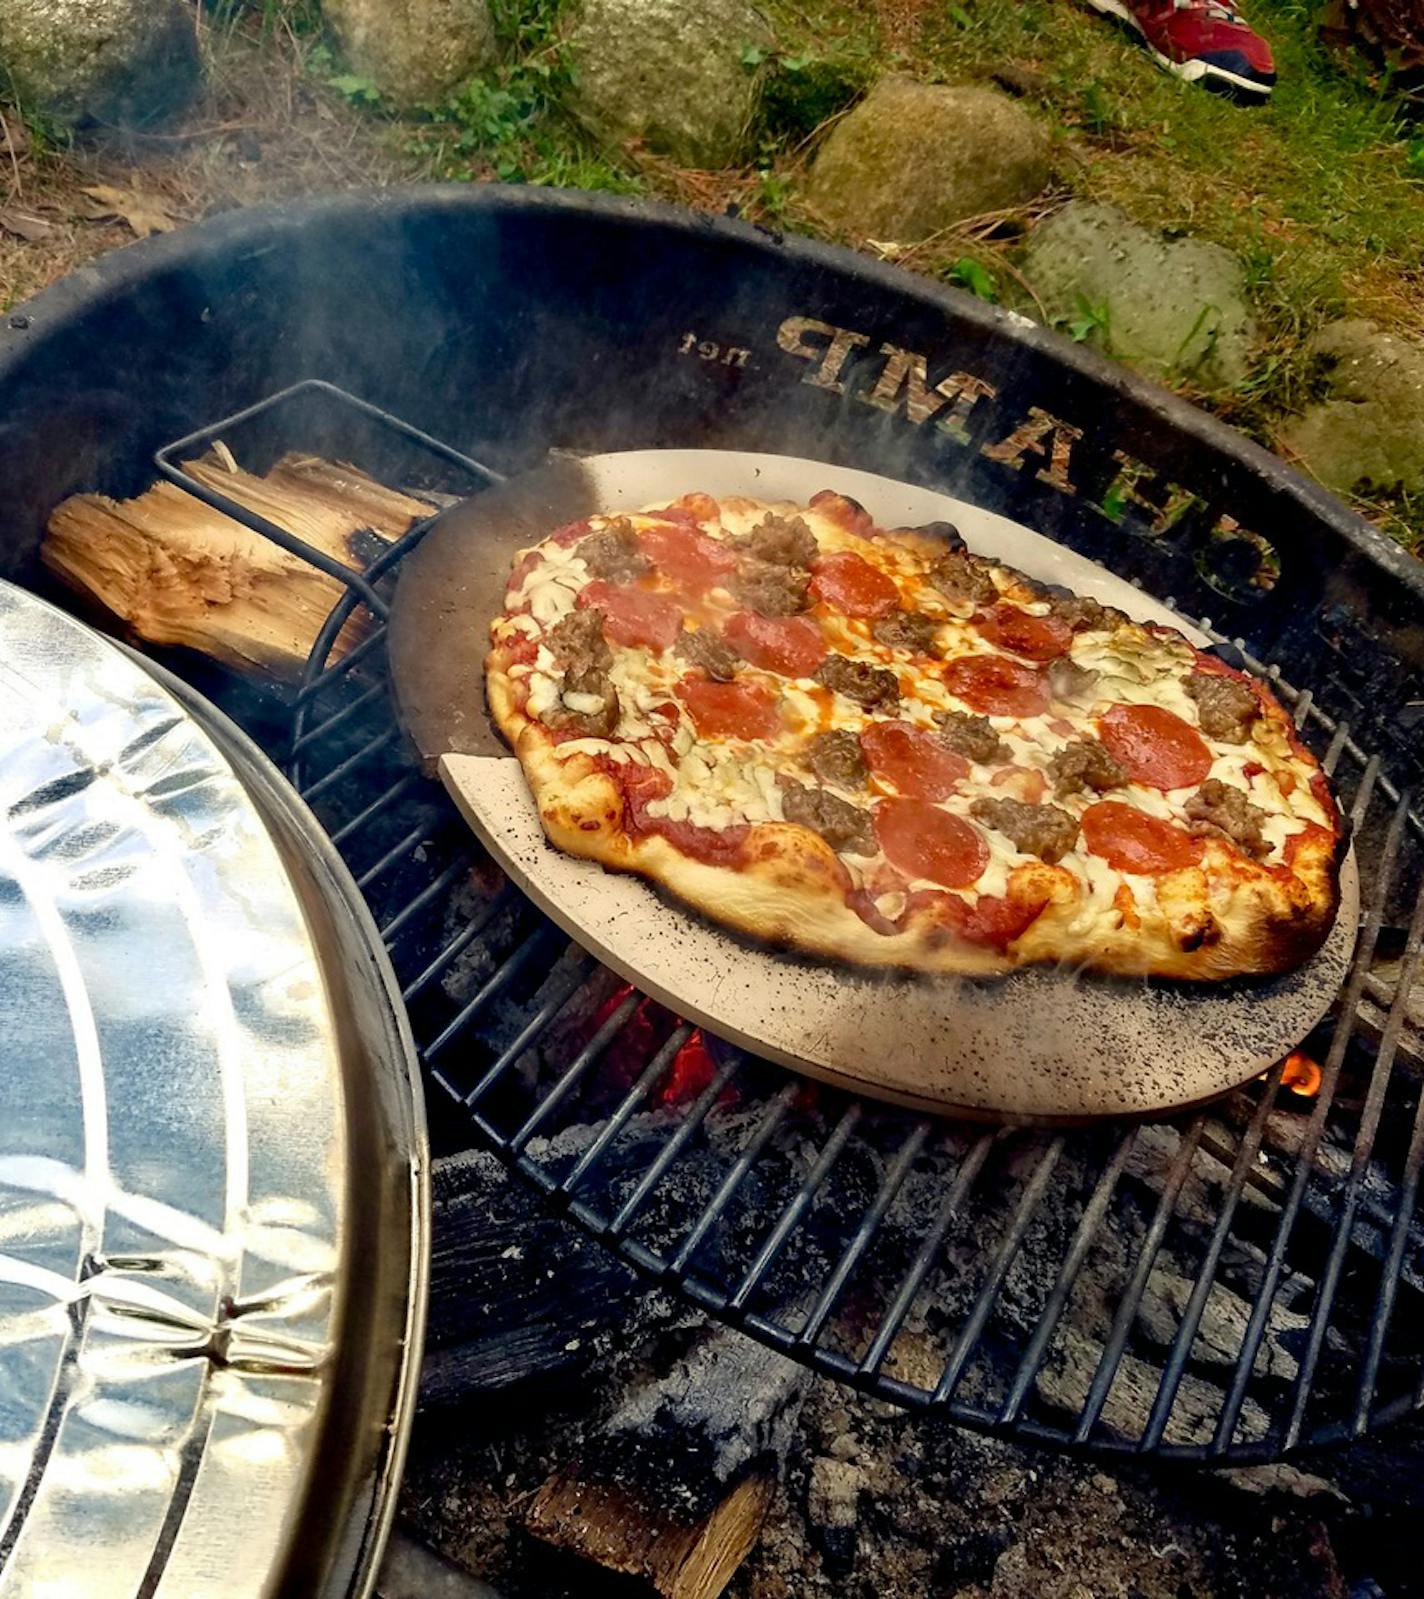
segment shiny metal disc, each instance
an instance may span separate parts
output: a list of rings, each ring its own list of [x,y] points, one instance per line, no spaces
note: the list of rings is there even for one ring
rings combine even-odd
[[[320,933],[321,899],[210,735],[168,691],[116,647],[24,591],[0,584],[0,1564],[0,1596],[338,1594],[368,1587],[400,1454],[423,1275],[423,1134],[399,1023],[379,1080],[365,1082],[365,1100],[405,1097],[404,1113],[367,1141],[375,1152],[355,1187],[353,1142],[370,1107],[351,1108],[371,1067],[371,1036]],[[384,1193],[396,1288],[355,1280],[376,1246],[369,1193]],[[354,1368],[383,1375],[341,1386],[355,1336],[368,1342]]]

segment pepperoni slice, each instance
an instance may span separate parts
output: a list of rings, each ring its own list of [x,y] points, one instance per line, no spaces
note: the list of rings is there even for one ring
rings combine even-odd
[[[1031,667],[993,655],[961,656],[947,663],[942,674],[946,688],[960,700],[982,714],[1024,717],[1039,715],[1049,708],[1049,692],[1042,673]]]
[[[1048,661],[1066,653],[1072,641],[1072,628],[1062,619],[1053,615],[1041,616],[1033,615],[1012,604],[1000,603],[985,615],[976,619],[975,625],[983,636],[998,647],[1037,661]]]
[[[698,592],[714,586],[719,579],[735,569],[736,562],[733,553],[716,540],[688,525],[680,523],[667,523],[642,530],[639,541],[644,552],[659,570],[675,582]]]
[[[1166,791],[1199,784],[1208,777],[1212,763],[1211,751],[1196,729],[1172,712],[1158,705],[1122,704],[1114,705],[1099,721],[1101,740],[1124,771],[1129,780]]]
[[[813,595],[848,616],[860,618],[876,618],[899,606],[899,590],[890,578],[853,551],[837,551],[819,558],[813,565],[810,588]]]
[[[690,712],[700,734],[711,737],[750,739],[773,738],[781,729],[775,694],[766,684],[752,680],[736,680],[724,683],[703,678],[687,677],[678,684],[677,693]]]
[[[806,617],[767,618],[748,612],[739,612],[730,617],[724,628],[725,637],[753,666],[800,678],[809,677],[829,652],[817,623]]]
[[[1191,836],[1173,824],[1118,801],[1102,801],[1088,807],[1081,820],[1082,835],[1088,850],[1106,860],[1114,869],[1146,875],[1156,875],[1199,864],[1204,850],[1204,841]]]
[[[901,796],[933,801],[945,798],[956,790],[958,784],[969,772],[969,762],[930,733],[903,720],[874,721],[861,731],[860,742],[867,762],[874,774],[887,780]]]
[[[604,633],[612,642],[627,646],[642,646],[654,649],[667,649],[674,643],[682,627],[682,606],[673,599],[641,589],[609,583],[601,579],[588,583],[579,594],[576,603],[581,608],[599,607],[605,612]]]
[[[880,801],[873,813],[876,835],[887,859],[910,877],[924,879],[952,888],[969,886],[981,875],[989,861],[989,849],[983,836],[969,823],[918,798],[891,798]]]

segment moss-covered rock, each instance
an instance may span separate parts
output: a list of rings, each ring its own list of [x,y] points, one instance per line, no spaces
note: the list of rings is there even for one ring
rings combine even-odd
[[[385,100],[398,109],[410,109],[442,100],[462,82],[493,64],[496,56],[496,35],[488,0],[323,0],[324,15],[336,38],[344,60],[353,73],[369,80]]]
[[[1247,302],[1242,264],[1229,250],[1210,242],[1191,238],[1171,239],[1137,224],[1111,206],[1075,201],[1039,225],[1028,238],[1023,269],[1051,317],[1096,347],[1159,380],[1188,381],[1207,391],[1227,390],[1240,384],[1247,375],[1255,330]]]
[[[1049,136],[1044,124],[1004,94],[979,86],[929,86],[903,76],[880,79],[862,103],[831,130],[813,166],[806,198],[830,222],[878,240],[913,243],[969,217],[1025,203],[1040,192],[1049,179]]]
[[[187,106],[201,85],[201,69],[191,9],[178,0],[0,0],[0,92],[9,91],[22,107],[70,127],[97,124],[140,128],[162,120]]]
[[[1368,494],[1424,491],[1424,348],[1363,320],[1349,319],[1330,324],[1311,340],[1306,352],[1317,365],[1326,397],[1282,431],[1282,444],[1324,483],[1340,492]]]
[[[714,168],[734,163],[742,153],[757,105],[758,75],[749,62],[770,48],[772,38],[762,17],[744,0],[584,0],[568,39],[574,79],[568,105],[596,138],[613,148],[634,139],[686,166]]]

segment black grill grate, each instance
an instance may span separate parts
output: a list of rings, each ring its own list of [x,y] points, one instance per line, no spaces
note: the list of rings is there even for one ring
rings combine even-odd
[[[287,768],[346,858],[376,917],[402,985],[428,1082],[458,1115],[434,1116],[437,1140],[475,1133],[558,1206],[642,1271],[795,1358],[886,1399],[982,1429],[1087,1450],[1243,1462],[1356,1435],[1424,1403],[1424,1230],[1414,1218],[1424,1139],[1419,1046],[1405,1014],[1424,935],[1420,816],[1379,758],[1364,751],[1335,713],[1357,690],[1324,677],[1314,693],[1275,681],[1306,736],[1320,747],[1354,826],[1368,910],[1340,1006],[1309,1043],[1323,1070],[1318,1095],[1300,1101],[1275,1070],[1222,1103],[1163,1124],[1048,1133],[971,1128],[862,1103],[699,1036],[608,974],[497,877],[440,789],[413,766],[388,696],[383,656],[384,580],[429,527],[423,522],[358,573],[317,561],[347,586],[320,637],[293,705]],[[160,451],[163,473],[259,532],[312,559],[300,542],[191,480],[177,458],[296,403],[344,408],[478,485],[500,475],[328,385],[306,383]],[[378,622],[372,637],[334,666],[325,665],[333,639],[362,604]],[[1399,958],[1394,996],[1371,966],[1377,955]]]

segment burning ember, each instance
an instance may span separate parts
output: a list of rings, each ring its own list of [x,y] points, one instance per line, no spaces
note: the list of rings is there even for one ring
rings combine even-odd
[[[1306,1099],[1314,1098],[1318,1094],[1322,1079],[1322,1069],[1312,1058],[1300,1050],[1294,1050],[1285,1059],[1282,1076],[1282,1083],[1295,1094]]]

